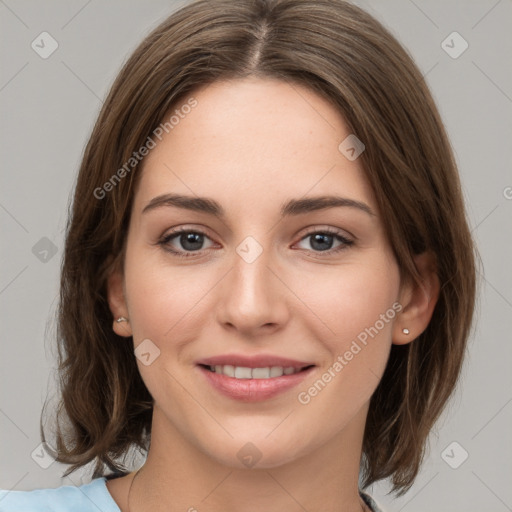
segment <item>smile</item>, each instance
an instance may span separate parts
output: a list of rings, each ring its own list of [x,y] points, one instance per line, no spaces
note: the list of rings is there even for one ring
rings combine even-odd
[[[296,387],[315,369],[315,365],[310,365],[302,368],[278,366],[266,367],[248,367],[229,365],[200,365],[196,366],[211,389],[224,396],[242,402],[257,402],[267,400],[291,390]]]
[[[252,368],[240,366],[226,365],[211,365],[207,368],[212,372],[234,378],[239,379],[266,379],[280,377],[284,375],[290,375],[302,371],[302,369],[291,366],[285,367],[279,366]]]

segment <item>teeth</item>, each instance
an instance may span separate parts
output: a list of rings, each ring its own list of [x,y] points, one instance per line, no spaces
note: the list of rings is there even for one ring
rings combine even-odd
[[[270,378],[270,369],[268,368],[253,368],[252,371],[252,377],[256,379],[269,378]]]
[[[231,365],[225,365],[222,367],[223,366],[219,366],[219,373],[222,373],[230,377],[235,377],[235,367]],[[216,370],[215,370],[216,372],[218,371]]]
[[[235,378],[242,379],[248,379],[252,378],[252,373],[251,368],[243,367],[235,367]]]
[[[239,379],[266,379],[275,377],[279,377],[283,375],[290,375],[299,372],[300,370],[293,367],[281,367],[277,366],[269,367],[256,368],[240,367],[236,367],[232,365],[216,365],[214,366],[209,366],[210,371]]]
[[[277,377],[282,376],[284,372],[284,368],[280,367],[271,367],[270,370],[270,377]]]

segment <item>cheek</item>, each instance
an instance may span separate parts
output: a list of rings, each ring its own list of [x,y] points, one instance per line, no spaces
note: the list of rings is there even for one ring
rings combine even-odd
[[[149,339],[156,347],[148,344],[152,360],[149,365],[145,365],[142,359],[137,361],[140,374],[148,389],[157,402],[167,404],[170,408],[177,407],[179,403],[188,403],[186,394],[173,378],[176,362],[180,359],[183,347],[196,337],[201,324],[205,319],[205,311],[201,310],[202,302],[213,284],[209,282],[207,269],[190,272],[191,266],[180,267],[163,264],[161,255],[147,253],[147,249],[138,253],[135,249],[126,260],[125,273],[125,284],[134,343],[135,348],[145,340]],[[185,382],[182,377],[179,382]]]
[[[337,337],[352,338],[368,327],[373,326],[388,309],[392,308],[393,303],[397,300],[399,292],[399,274],[397,264],[392,259],[372,258],[367,260],[340,266],[334,270],[330,269],[309,274],[302,273],[295,289],[297,294],[304,302],[317,319],[317,323],[322,324],[329,338]],[[389,331],[389,322],[385,323],[387,327],[383,329],[379,321],[382,330]]]
[[[136,248],[126,262],[126,292],[129,299],[129,306],[132,326],[135,342],[143,338],[154,338],[157,344],[163,342],[166,337],[171,336],[175,328],[182,330],[196,314],[201,300],[212,286],[209,282],[208,271],[206,267],[202,271],[198,266],[192,274],[188,265],[183,267],[167,265],[162,260],[165,256],[156,252],[149,254]]]
[[[399,271],[394,259],[375,254],[376,257],[338,267],[335,272],[316,273],[310,276],[302,276],[300,288],[297,294],[314,314],[308,316],[309,329],[314,331],[315,338],[321,340],[325,350],[326,358],[322,362],[324,368],[329,368],[336,362],[336,367],[330,371],[330,375],[325,375],[325,380],[335,381],[333,388],[343,387],[343,392],[360,393],[362,398],[368,398],[384,371],[391,346],[393,324],[401,307],[397,302],[399,294]]]
[[[392,262],[383,269],[381,264],[371,265],[353,265],[339,271],[336,280],[325,279],[308,288],[311,307],[322,321],[318,323],[329,325],[329,331],[322,325],[316,333],[323,345],[327,355],[318,373],[298,391],[297,400],[306,417],[312,420],[311,430],[316,428],[313,418],[331,418],[323,427],[323,435],[335,435],[370,399],[381,379],[387,363],[391,346],[392,326],[401,307],[398,303],[399,278],[398,267]]]

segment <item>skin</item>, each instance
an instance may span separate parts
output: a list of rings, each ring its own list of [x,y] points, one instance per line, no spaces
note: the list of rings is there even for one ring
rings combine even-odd
[[[114,330],[121,336],[133,336],[134,348],[148,338],[161,352],[148,367],[137,360],[139,371],[154,400],[152,441],[146,462],[132,485],[130,512],[150,510],[182,511],[192,509],[220,512],[241,511],[362,511],[357,484],[364,428],[370,399],[385,369],[392,343],[409,343],[428,326],[440,287],[429,254],[418,256],[416,262],[423,279],[422,286],[401,282],[397,264],[385,233],[373,194],[359,159],[350,162],[337,148],[350,133],[339,113],[329,103],[306,88],[277,80],[253,78],[215,83],[193,93],[199,104],[146,156],[131,215],[124,266],[111,274],[107,294],[114,319],[124,315],[130,322],[114,323]],[[315,363],[314,372],[299,386],[263,402],[244,403],[221,395],[209,385],[196,366],[197,359],[226,353],[272,354]],[[370,327],[397,302],[403,307],[308,404],[299,403],[297,396],[319,379],[365,328]],[[278,210],[286,200],[333,194],[365,203],[374,212],[373,216],[354,207],[333,207],[282,218]],[[212,198],[226,210],[225,219],[168,205],[142,214],[142,210],[154,197],[170,192]],[[176,226],[207,233],[196,257],[179,258],[157,243]],[[128,492],[134,473],[108,482],[107,487],[123,512],[128,511]],[[324,252],[307,232],[321,232],[329,227],[354,243],[334,252],[342,244],[335,236],[327,240]],[[262,253],[250,264],[235,251],[248,235],[261,245]],[[236,455],[247,442],[254,443],[262,457],[252,469],[244,466]],[[178,236],[166,245],[183,253],[190,247]]]

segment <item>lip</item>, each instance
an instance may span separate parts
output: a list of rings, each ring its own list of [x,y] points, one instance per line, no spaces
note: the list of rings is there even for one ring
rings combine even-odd
[[[314,363],[295,360],[278,356],[262,354],[253,356],[249,356],[238,354],[226,354],[202,359],[196,362],[196,364],[209,366],[222,365],[229,365],[252,368],[261,368],[274,366],[291,367],[298,369],[304,368],[308,366],[314,365]]]
[[[232,399],[244,402],[254,402],[263,401],[290,390],[302,382],[315,368],[315,364],[274,356],[261,355],[251,357],[239,355],[225,355],[208,358],[197,362],[197,368],[207,381],[215,390]],[[303,370],[294,374],[264,379],[239,379],[210,371],[207,366],[228,365],[241,366],[251,368],[269,367],[273,366],[292,367]]]

